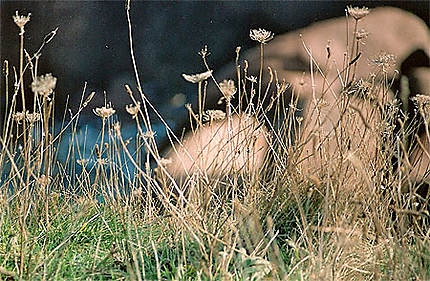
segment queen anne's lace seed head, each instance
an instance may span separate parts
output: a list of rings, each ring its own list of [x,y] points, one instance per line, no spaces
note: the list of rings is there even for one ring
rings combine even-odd
[[[363,18],[368,15],[370,11],[369,10],[367,7],[363,7],[361,8],[357,7],[347,6],[347,11],[349,15],[353,17],[357,21]]]
[[[27,121],[30,123],[34,123],[38,122],[41,118],[41,117],[40,113],[35,112],[33,113],[28,113],[27,111],[26,115]]]
[[[26,112],[17,112],[13,114],[13,118],[18,124],[22,124],[20,123],[25,119],[26,115]]]
[[[89,162],[91,160],[87,159],[78,159],[76,160],[77,164],[79,164],[81,166],[86,166]]]
[[[396,56],[392,54],[389,54],[385,52],[381,52],[371,60],[371,63],[379,68],[384,72],[385,72],[393,66],[395,65],[396,61]]]
[[[430,118],[430,96],[419,94],[421,95],[417,95],[411,99],[416,105],[420,112],[426,120],[429,120]]]
[[[36,94],[42,95],[42,96],[46,97],[51,94],[56,86],[57,78],[53,76],[49,73],[50,74],[43,75],[35,78],[31,85],[32,91]]]
[[[232,80],[224,80],[218,84],[222,93],[225,97],[227,99],[231,99],[234,95],[236,93],[237,89],[234,84],[234,81]]]
[[[93,109],[94,114],[102,118],[108,118],[116,112],[113,108],[104,106],[105,107],[97,108]]]
[[[132,104],[128,105],[126,105],[126,111],[131,115],[134,120],[139,112],[140,108],[140,102],[137,102],[137,104],[133,105]]]
[[[218,120],[222,120],[225,119],[226,115],[226,113],[220,110],[206,110],[204,114],[203,115],[203,119],[201,119],[205,122]]]
[[[257,77],[255,76],[250,76],[245,78],[250,81],[252,83],[257,83]]]
[[[263,44],[265,44],[272,39],[273,39],[274,34],[270,31],[268,31],[264,29],[259,28],[258,30],[256,29],[254,29],[250,30],[250,38],[255,41],[257,41]]]
[[[29,22],[30,20],[31,13],[30,12],[27,16],[21,15],[18,14],[18,11],[16,11],[16,13],[13,17],[13,19],[15,23],[20,29],[22,33],[24,32],[24,28],[25,24]]]
[[[356,32],[356,39],[360,41],[360,40],[364,40],[368,37],[369,33],[368,31],[364,29],[360,29],[360,30]]]
[[[183,78],[187,81],[193,83],[198,83],[203,81],[209,78],[211,75],[213,71],[211,70],[201,73],[197,74],[190,75],[184,74],[182,74]]]

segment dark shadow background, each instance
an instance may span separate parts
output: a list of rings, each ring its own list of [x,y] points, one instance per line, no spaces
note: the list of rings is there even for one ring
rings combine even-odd
[[[197,73],[205,70],[198,52],[206,44],[212,54],[207,58],[214,71],[229,62],[235,57],[235,48],[240,45],[243,51],[257,45],[249,39],[249,30],[253,28],[264,28],[280,34],[306,26],[316,21],[344,15],[346,5],[375,7],[380,6],[395,6],[410,11],[429,23],[429,1],[281,1],[253,2],[246,1],[226,2],[215,2],[131,1],[131,14],[134,31],[135,54],[143,85],[143,89],[153,104],[174,127],[183,121],[186,111],[182,105],[173,105],[170,100],[177,94],[184,94],[187,103],[196,103],[196,87],[183,79],[181,73]],[[76,111],[85,81],[88,82],[87,95],[94,90],[97,94],[91,105],[83,113],[82,123],[98,128],[100,120],[92,113],[91,109],[104,104],[104,91],[118,113],[118,118],[124,123],[133,121],[125,112],[125,105],[131,102],[124,90],[124,83],[135,87],[128,43],[128,33],[124,1],[1,1],[0,9],[1,33],[0,57],[2,62],[8,58],[10,67],[14,66],[19,67],[19,30],[11,18],[17,9],[21,15],[31,12],[31,20],[25,27],[25,48],[31,55],[37,50],[46,34],[58,27],[58,33],[54,40],[43,49],[38,74],[51,73],[58,78],[56,93],[57,102],[56,107],[58,118],[63,115],[67,96],[70,96],[70,108]],[[2,72],[1,80],[1,118],[4,114],[4,76]],[[29,79],[26,88],[28,100],[32,100]],[[163,136],[162,128],[157,135]],[[27,72],[26,80],[30,78]]]

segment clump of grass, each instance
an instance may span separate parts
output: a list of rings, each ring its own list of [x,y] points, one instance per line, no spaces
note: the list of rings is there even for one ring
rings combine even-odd
[[[240,65],[240,47],[236,51],[236,77],[218,84],[206,59],[207,46],[200,52],[206,69],[201,75],[183,77],[198,85],[198,114],[188,105],[192,129],[189,136],[196,138],[195,155],[173,133],[147,98],[140,84],[134,54],[129,1],[126,7],[129,30],[130,51],[138,87],[134,90],[126,84],[124,93],[132,102],[126,109],[137,126],[135,140],[124,139],[113,105],[107,102],[93,111],[103,122],[95,145],[89,149],[79,143],[79,117],[82,109],[89,106],[95,93],[88,93],[84,87],[79,110],[72,116],[64,116],[59,133],[54,118],[56,80],[66,78],[38,74],[37,67],[40,51],[56,34],[56,29],[46,37],[39,51],[24,60],[23,33],[30,16],[15,15],[21,38],[19,75],[15,78],[11,102],[8,106],[1,139],[0,168],[1,177],[0,196],[0,276],[5,279],[82,279],[103,280],[118,279],[151,280],[285,280],[295,279],[326,280],[427,279],[430,275],[430,251],[428,213],[424,206],[415,204],[415,187],[409,179],[409,171],[403,164],[408,163],[409,155],[404,143],[411,131],[400,113],[399,105],[388,97],[391,85],[386,72],[393,58],[384,53],[373,61],[381,68],[366,80],[355,80],[356,60],[359,56],[358,22],[365,19],[368,9],[348,8],[355,21],[352,45],[346,47],[348,61],[336,79],[344,79],[344,87],[335,100],[327,101],[325,94],[333,84],[325,82],[320,93],[313,87],[310,115],[299,116],[299,99],[305,90],[303,82],[293,89],[271,68],[264,72],[264,45],[269,44],[274,34],[263,29],[251,31],[250,37],[260,43],[259,78],[248,74],[248,64]],[[192,168],[184,169],[180,179],[168,169],[170,164],[185,165],[160,156],[149,116],[151,109],[166,126],[168,137],[175,142],[171,153],[179,151],[193,162]],[[208,79],[215,83],[224,99],[227,111],[221,112],[205,107]],[[324,132],[324,109],[330,105],[340,113],[332,135]],[[322,68],[313,60],[312,53],[303,42],[309,54],[312,86],[319,77],[327,77],[328,69]],[[24,80],[31,75],[34,103],[31,113],[26,106]],[[416,101],[427,125],[427,99],[419,96]],[[263,142],[264,156],[257,159],[252,148],[258,138]],[[69,148],[63,160],[58,157],[61,141]],[[200,139],[205,129],[213,134],[207,142]],[[240,103],[235,106],[231,100],[236,94]],[[9,75],[5,75],[5,83],[10,86]],[[22,111],[16,108],[21,97]],[[208,154],[218,159],[207,159]]]

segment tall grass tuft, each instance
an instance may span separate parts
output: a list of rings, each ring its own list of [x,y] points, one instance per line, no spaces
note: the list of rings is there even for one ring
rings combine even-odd
[[[93,114],[103,122],[94,147],[84,143],[87,137],[79,122],[81,111],[90,105],[95,93],[88,93],[85,84],[78,112],[66,111],[62,121],[55,120],[55,83],[65,77],[38,73],[38,61],[42,50],[55,36],[57,29],[47,35],[40,48],[32,55],[24,51],[24,28],[31,16],[14,15],[14,19],[19,28],[20,44],[17,48],[20,58],[18,71],[13,66],[14,81],[10,81],[10,62],[4,61],[7,107],[0,144],[0,279],[5,280],[278,280],[428,280],[430,276],[430,242],[428,198],[421,198],[410,175],[408,139],[414,123],[404,114],[391,92],[392,83],[385,72],[395,58],[382,52],[373,62],[378,69],[366,79],[354,78],[360,51],[358,42],[366,34],[357,30],[358,22],[366,20],[367,8],[347,8],[355,22],[352,44],[344,47],[347,60],[336,79],[341,79],[345,87],[333,98],[326,98],[331,86],[327,80],[321,88],[315,87],[315,81],[323,81],[331,68],[317,65],[305,41],[302,46],[308,51],[313,98],[307,109],[308,115],[300,112],[299,99],[305,90],[304,80],[293,88],[273,69],[264,65],[264,45],[269,44],[274,34],[263,29],[251,30],[250,39],[260,42],[260,62],[258,78],[249,74],[247,61],[241,64],[239,47],[234,72],[237,76],[221,82],[217,81],[206,59],[207,46],[200,53],[206,69],[199,75],[183,75],[186,80],[197,84],[198,112],[187,106],[192,129],[183,138],[175,135],[147,97],[141,85],[134,52],[129,0],[125,12],[128,20],[131,61],[134,68],[137,89],[125,85],[124,96],[131,99],[126,111],[137,130],[133,139],[125,139],[114,105],[107,101],[102,107],[93,108]],[[156,136],[149,114],[155,114],[164,125],[173,146],[163,159],[156,144]],[[215,83],[227,108],[225,112],[206,107],[207,83]],[[327,107],[334,107],[339,114],[335,128],[328,135],[323,118]],[[415,102],[428,128],[428,96],[416,96]],[[30,77],[32,93],[26,93],[25,80]],[[235,94],[240,104],[232,102]],[[24,100],[32,96],[33,104]]]

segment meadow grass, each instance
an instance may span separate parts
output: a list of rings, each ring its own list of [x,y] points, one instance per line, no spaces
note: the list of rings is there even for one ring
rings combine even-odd
[[[2,94],[8,101],[0,152],[0,280],[428,280],[430,276],[430,242],[428,198],[418,198],[415,182],[407,181],[409,170],[392,162],[407,163],[409,149],[406,141],[416,125],[415,120],[403,120],[396,102],[372,103],[372,94],[379,93],[388,94],[391,84],[383,71],[365,87],[354,79],[355,63],[348,64],[340,72],[343,79],[350,82],[339,97],[338,105],[346,108],[355,98],[373,105],[379,116],[369,124],[359,107],[342,111],[338,131],[344,136],[358,133],[350,128],[358,118],[373,128],[377,152],[367,159],[369,146],[359,146],[357,156],[348,153],[348,143],[336,142],[335,149],[342,157],[323,157],[332,151],[332,144],[323,144],[321,134],[313,160],[316,170],[310,174],[303,162],[303,151],[310,139],[301,136],[308,129],[317,137],[320,129],[297,115],[299,89],[290,89],[293,93],[286,103],[287,84],[271,69],[264,71],[264,47],[274,36],[267,30],[253,30],[250,38],[259,42],[261,51],[259,77],[248,76],[246,65],[239,67],[239,48],[237,52],[237,82],[229,81],[217,82],[206,59],[207,49],[202,49],[201,54],[207,72],[185,78],[198,86],[198,113],[188,106],[192,134],[198,138],[202,128],[224,123],[226,127],[225,143],[221,146],[230,156],[236,153],[246,162],[228,158],[229,165],[214,168],[223,169],[215,173],[201,161],[211,160],[198,155],[193,168],[176,175],[169,173],[169,159],[161,158],[149,113],[160,117],[143,92],[134,56],[131,23],[127,5],[130,51],[138,88],[134,89],[126,85],[124,95],[130,98],[131,105],[126,108],[136,126],[136,137],[132,140],[124,139],[113,106],[107,103],[93,112],[103,121],[95,147],[83,147],[78,128],[82,108],[90,107],[94,93],[88,93],[84,87],[79,110],[58,123],[54,118],[56,77],[49,75],[39,75],[37,68],[40,50],[55,39],[56,30],[47,35],[41,49],[31,56],[25,51],[23,39],[17,48],[21,61],[14,79],[9,63],[5,63],[4,79],[7,84],[16,86]],[[241,119],[252,115],[258,124],[250,127],[255,131],[265,123],[268,131],[258,135],[266,142],[266,157],[257,164],[235,141],[246,142],[246,147],[253,147],[253,134],[238,139],[234,123],[235,116]],[[211,78],[223,95],[226,108],[225,113],[206,111],[207,82]],[[31,77],[34,100],[30,103],[24,100],[32,95],[25,93],[24,77]],[[15,15],[22,40],[29,16]],[[346,46],[347,57],[353,60],[360,52],[352,46]],[[66,156],[59,156],[60,144],[66,144]],[[171,131],[166,127],[169,138],[180,148]],[[235,106],[232,101],[233,95],[244,101]],[[316,99],[314,109],[318,115],[322,107]],[[264,85],[263,75],[270,77],[268,85]],[[366,160],[372,165],[372,171],[365,167]],[[18,110],[17,103],[20,98],[23,111]],[[327,73],[311,71],[316,77]],[[367,11],[356,10],[361,15]]]

